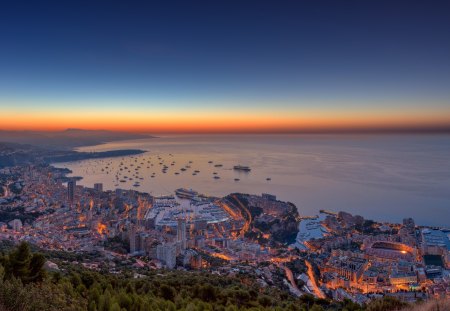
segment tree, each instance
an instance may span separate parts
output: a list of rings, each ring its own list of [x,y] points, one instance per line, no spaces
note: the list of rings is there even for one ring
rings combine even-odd
[[[310,311],[322,311],[324,310],[323,307],[317,304],[314,304],[310,309]]]
[[[6,256],[1,259],[1,263],[5,268],[5,279],[9,279],[13,277],[22,281],[24,284],[32,282],[42,282],[46,276],[46,272],[43,268],[46,261],[45,257],[41,254],[38,253],[32,254],[29,246],[26,242],[22,242],[20,245],[13,250]]]
[[[367,309],[369,311],[379,311],[398,310],[408,306],[408,304],[397,299],[398,298],[386,296],[381,299],[375,300],[368,304]]]
[[[175,289],[172,287],[165,284],[163,284],[160,288],[160,293],[163,299],[173,301],[175,297],[176,293]]]
[[[91,301],[88,306],[88,311],[97,311],[97,309],[95,301]]]
[[[30,261],[29,266],[28,278],[26,279],[30,282],[42,282],[46,274],[45,269],[44,271],[43,267],[46,261],[45,257],[41,254],[33,254]]]
[[[18,247],[9,254],[8,258],[8,262],[6,268],[6,278],[13,276],[17,278],[22,280],[26,279],[29,273],[29,269],[31,258],[31,253],[29,245],[25,242],[22,242]]]
[[[118,303],[116,302],[114,303],[113,304],[110,309],[110,311],[121,311],[121,309]]]

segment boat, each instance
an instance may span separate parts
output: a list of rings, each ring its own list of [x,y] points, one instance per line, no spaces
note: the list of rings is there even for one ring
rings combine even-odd
[[[217,176],[212,177],[215,179],[221,179],[219,178],[221,177]]]
[[[215,167],[222,167],[224,165],[220,164],[216,164],[216,165],[213,166]]]
[[[234,181],[240,181],[240,179],[239,178],[235,178]]]
[[[210,164],[214,162],[212,161],[208,161],[209,164],[210,162]]]
[[[191,189],[192,190],[189,190],[184,188],[180,188],[175,190],[175,193],[178,198],[190,199],[198,195],[198,192],[195,191]]]
[[[270,178],[266,178],[266,181],[270,181],[272,179]]]
[[[186,168],[182,168],[179,170],[183,171],[186,171]]]
[[[247,172],[251,171],[251,168],[248,166],[237,165],[232,168],[235,170],[241,171],[245,171]]]

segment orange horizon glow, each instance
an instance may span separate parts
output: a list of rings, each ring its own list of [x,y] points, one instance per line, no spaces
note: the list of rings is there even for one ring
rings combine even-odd
[[[210,115],[187,115],[183,116],[175,115],[171,116],[151,115],[104,115],[74,114],[67,115],[53,114],[30,114],[22,113],[18,115],[5,113],[1,118],[0,129],[18,131],[28,130],[45,131],[58,131],[70,128],[76,128],[94,130],[107,130],[133,132],[171,133],[188,132],[196,133],[217,132],[285,132],[351,130],[401,129],[445,129],[450,128],[450,117],[442,114],[427,114],[401,116],[397,114],[350,114],[346,115],[340,114],[309,114],[289,116],[261,114],[248,114],[234,115],[230,114]]]
[[[359,106],[354,103],[342,103],[312,102],[308,105],[297,105],[285,102],[275,103],[262,102],[259,106],[254,103],[222,103],[218,105],[181,105],[177,103],[144,104],[140,103],[88,103],[68,102],[62,105],[35,103],[35,105],[11,101],[0,110],[0,129],[18,131],[28,130],[45,131],[60,131],[69,128],[76,128],[94,130],[106,130],[147,133],[266,133],[341,131],[414,130],[450,130],[450,106],[439,103],[433,103],[434,109],[430,106],[415,104],[405,107],[405,103],[396,103],[380,105],[374,103],[364,106]]]

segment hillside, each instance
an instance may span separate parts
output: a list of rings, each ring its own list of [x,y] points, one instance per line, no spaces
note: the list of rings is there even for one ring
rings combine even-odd
[[[156,270],[133,270],[117,275],[89,270],[68,261],[59,259],[48,252],[44,254],[30,251],[30,246],[24,243],[12,248],[3,242],[2,247],[7,252],[0,257],[0,311],[63,310],[115,311],[126,310],[214,310],[226,311],[237,310],[348,310],[357,311],[361,310],[378,311],[400,310],[406,307],[421,310],[444,310],[448,303],[438,302],[442,309],[436,309],[437,303],[432,301],[423,305],[410,306],[393,298],[385,298],[373,301],[366,306],[360,306],[347,300],[339,302],[315,298],[309,295],[296,298],[281,290],[261,287],[250,276],[239,272],[233,277],[226,277],[203,272]],[[67,254],[66,259],[72,256]]]

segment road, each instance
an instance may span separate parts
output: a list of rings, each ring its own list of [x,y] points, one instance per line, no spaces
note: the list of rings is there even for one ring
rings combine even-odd
[[[313,268],[311,264],[308,260],[305,260],[305,263],[307,267],[307,274],[311,282],[313,291],[316,297],[321,298],[325,298],[325,296],[318,286],[314,275]]]
[[[242,236],[249,230],[251,222],[252,222],[252,216],[250,212],[242,203],[237,197],[236,195],[232,195],[232,197],[239,205],[241,209],[241,214],[244,220],[246,220],[244,227],[242,229],[241,234]],[[242,214],[242,211],[245,211],[247,215],[247,217],[243,217],[245,216]]]
[[[222,208],[235,220],[239,220],[244,219],[245,223],[240,232],[240,235],[243,236],[249,230],[252,219],[251,213],[248,210],[240,201],[235,195],[232,195],[233,199],[237,202],[240,208],[233,208],[234,204],[228,201],[224,200],[221,203]],[[244,211],[247,215],[247,217],[244,217],[243,212]],[[237,211],[238,209],[239,213]]]
[[[295,292],[296,292],[297,296],[301,296],[302,294],[302,292],[298,287],[295,281],[295,279],[292,271],[287,267],[283,265],[283,267],[285,271],[286,276],[291,285]]]

